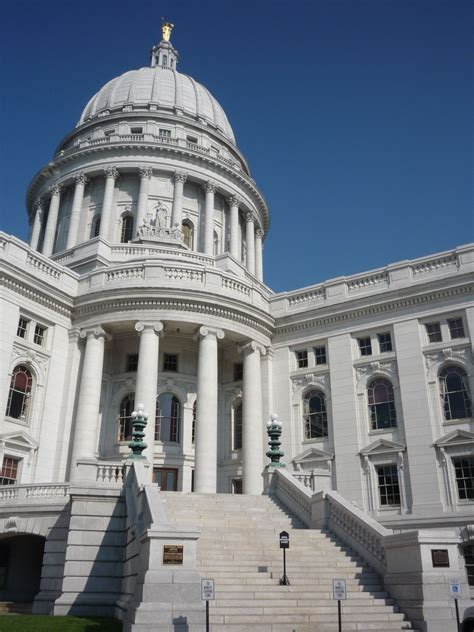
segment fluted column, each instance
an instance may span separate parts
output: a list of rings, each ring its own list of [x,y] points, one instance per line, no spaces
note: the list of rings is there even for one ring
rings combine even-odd
[[[263,281],[263,260],[262,245],[264,234],[263,230],[258,229],[255,234],[255,275],[259,281]]]
[[[140,183],[137,210],[137,219],[136,226],[137,230],[141,227],[145,218],[147,212],[148,204],[149,186],[153,171],[151,167],[143,166],[139,168]]]
[[[119,175],[118,170],[113,166],[104,169],[106,180],[100,222],[100,227],[99,236],[104,239],[109,240],[109,229],[112,210],[115,182]]]
[[[78,230],[81,213],[85,187],[87,179],[83,172],[79,172],[73,176],[76,182],[70,218],[66,245],[66,249],[74,247],[77,243],[78,239]]]
[[[30,241],[30,248],[37,250],[40,235],[42,226],[44,212],[42,199],[38,199],[35,203],[35,213],[32,231]]]
[[[209,328],[204,326],[199,329],[198,335],[199,339],[199,350],[197,380],[197,416],[195,443],[195,465],[194,488],[197,493],[215,493],[217,481],[217,423],[218,401],[218,340],[224,339],[224,331]]]
[[[159,350],[159,338],[163,329],[163,324],[160,322],[139,322],[135,325],[135,329],[139,334],[140,338],[135,395],[135,410],[139,403],[143,404],[145,412],[148,414],[148,421],[145,431],[145,440],[147,447],[143,453],[150,464],[150,479],[152,474],[155,434],[155,417],[157,393]]]
[[[239,260],[238,236],[239,222],[239,201],[238,196],[232,195],[228,201],[230,208],[230,245],[229,249],[230,253],[235,259]]]
[[[78,399],[71,462],[71,479],[77,480],[81,475],[77,467],[77,460],[94,460],[96,456],[98,437],[98,427],[103,368],[106,333],[100,326],[92,329],[80,331],[80,337],[86,340]]]
[[[213,255],[213,243],[214,221],[214,195],[216,188],[215,183],[208,181],[202,187],[205,193],[205,212],[204,235],[204,253],[208,255]]]
[[[183,194],[184,184],[187,178],[187,174],[183,172],[176,171],[173,176],[174,182],[174,189],[172,211],[171,228],[177,225],[181,231],[182,221],[182,216]]]
[[[52,255],[56,232],[59,209],[61,192],[61,185],[54,185],[49,189],[51,196],[43,244],[42,253],[48,257]]]
[[[252,213],[246,213],[246,253],[247,257],[246,264],[247,269],[251,274],[255,275],[255,238],[254,217]]]
[[[261,494],[263,489],[262,481],[263,461],[263,431],[262,406],[261,395],[262,391],[261,384],[261,372],[260,359],[262,348],[256,343],[252,341],[239,349],[243,355],[242,411],[243,415],[242,428],[243,494]]]

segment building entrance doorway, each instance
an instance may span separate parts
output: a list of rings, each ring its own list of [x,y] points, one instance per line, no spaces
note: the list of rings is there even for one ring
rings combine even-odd
[[[154,468],[153,473],[153,481],[158,484],[158,485],[162,491],[177,491],[178,470],[173,468]]]
[[[0,601],[23,602],[23,603],[32,602],[35,596],[39,592],[45,540],[43,537],[35,535],[5,535],[0,538]]]

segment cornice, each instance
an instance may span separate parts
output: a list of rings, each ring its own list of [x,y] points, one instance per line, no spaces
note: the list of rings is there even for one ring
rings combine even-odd
[[[432,302],[468,294],[472,295],[474,291],[474,283],[427,292],[394,300],[386,297],[386,301],[355,308],[333,305],[323,308],[330,312],[320,317],[315,317],[308,320],[301,320],[305,313],[294,314],[293,318],[299,318],[300,322],[279,325],[277,317],[275,321],[275,335],[282,335],[334,324],[398,310],[417,306]],[[280,317],[288,320],[287,315]],[[331,313],[335,309],[339,311]]]
[[[7,271],[0,272],[0,285],[22,296],[66,317],[71,318],[73,306],[71,301],[69,305],[67,301],[62,301],[47,294],[46,291],[34,290],[27,282],[20,280],[16,277],[10,276]]]

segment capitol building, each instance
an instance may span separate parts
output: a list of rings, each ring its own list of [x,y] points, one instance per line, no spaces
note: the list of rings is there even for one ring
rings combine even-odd
[[[350,630],[446,630],[456,620],[447,580],[455,578],[461,588],[461,616],[469,620],[470,585],[474,586],[474,244],[277,294],[266,285],[261,252],[271,246],[270,211],[237,144],[227,114],[208,89],[180,70],[179,55],[171,40],[172,24],[163,23],[163,39],[152,48],[149,65],[111,79],[87,102],[76,126],[62,139],[51,161],[33,177],[26,196],[30,230],[28,242],[0,232],[1,304],[1,388],[0,599],[7,603],[32,603],[33,613],[117,616],[127,632],[205,631],[200,578],[215,577],[217,597],[210,610],[213,631],[334,630],[329,582],[325,594],[327,613],[285,598],[312,582],[316,546],[327,552],[327,564],[315,585],[339,576],[347,578]],[[290,586],[280,585],[280,551],[268,552],[268,543],[284,527],[310,566],[298,560]],[[135,423],[147,416],[139,449],[130,449]],[[272,448],[273,465],[266,453],[272,427],[277,439]],[[272,600],[292,612],[278,612],[267,604]],[[337,561],[349,547],[354,555],[347,562]],[[244,592],[260,581],[266,592]],[[238,575],[241,583],[227,589]]]

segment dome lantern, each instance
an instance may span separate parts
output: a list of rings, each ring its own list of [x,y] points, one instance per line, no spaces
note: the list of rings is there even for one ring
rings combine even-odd
[[[179,56],[177,51],[171,43],[170,40],[171,34],[174,24],[167,22],[162,17],[162,39],[160,43],[154,46],[151,51],[151,67],[153,68],[157,66],[167,67],[172,69],[176,67],[178,62]]]

